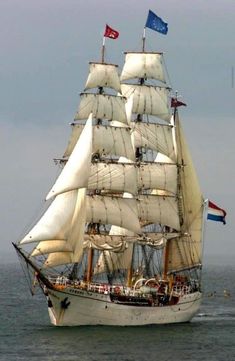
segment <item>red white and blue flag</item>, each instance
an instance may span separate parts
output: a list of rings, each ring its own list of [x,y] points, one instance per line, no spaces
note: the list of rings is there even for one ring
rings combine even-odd
[[[220,222],[223,222],[223,224],[226,224],[225,218],[226,216],[226,211],[220,208],[216,205],[210,201],[208,203],[208,208],[207,219]]]

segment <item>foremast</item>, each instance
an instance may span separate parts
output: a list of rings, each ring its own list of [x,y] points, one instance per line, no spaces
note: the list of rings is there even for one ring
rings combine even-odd
[[[124,192],[136,192],[136,174],[134,162],[134,154],[125,107],[126,99],[115,92],[121,92],[121,87],[116,65],[105,63],[103,58],[104,48],[102,48],[102,63],[90,62],[90,69],[84,92],[81,95],[81,101],[74,121],[72,138],[63,160],[64,168],[47,196],[47,200],[52,199],[52,202],[45,213],[28,234],[20,241],[21,245],[37,243],[31,253],[32,260],[44,256],[43,269],[81,262],[86,250],[88,250],[87,262],[86,281],[90,283],[93,272],[93,259],[94,249],[103,252],[111,250],[124,252],[126,245],[125,236],[138,235],[140,228],[135,200],[123,197]],[[113,225],[127,230],[123,234],[110,232]],[[104,88],[108,88],[111,92],[106,93]]]

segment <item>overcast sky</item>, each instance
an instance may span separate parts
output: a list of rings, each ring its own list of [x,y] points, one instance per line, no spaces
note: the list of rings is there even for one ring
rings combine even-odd
[[[7,253],[13,260],[15,256],[10,242],[20,239],[38,215],[44,204],[44,198],[59,172],[52,160],[63,154],[70,132],[69,124],[73,119],[79,100],[79,94],[83,89],[87,74],[89,61],[99,61],[101,56],[102,36],[106,23],[121,33],[117,40],[106,39],[106,61],[123,65],[123,51],[132,50],[140,50],[142,33],[149,8],[168,22],[169,31],[166,36],[147,29],[147,48],[151,51],[164,51],[172,88],[178,91],[188,106],[181,110],[182,121],[198,174],[204,197],[211,200],[227,211],[227,226],[208,221],[206,225],[205,257],[222,255],[222,262],[231,261],[235,256],[235,189],[235,144],[234,140],[235,122],[234,98],[235,92],[232,82],[232,68],[235,64],[235,44],[234,40],[235,28],[235,0],[158,0],[118,0],[6,0],[0,2],[0,42],[1,46],[0,81],[1,171],[0,185],[1,209],[0,216],[2,261]]]

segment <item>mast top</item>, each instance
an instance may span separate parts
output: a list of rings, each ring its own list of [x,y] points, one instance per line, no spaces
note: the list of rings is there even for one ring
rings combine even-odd
[[[142,51],[144,52],[145,51],[145,47],[146,33],[146,27],[144,27],[143,35],[142,42]]]

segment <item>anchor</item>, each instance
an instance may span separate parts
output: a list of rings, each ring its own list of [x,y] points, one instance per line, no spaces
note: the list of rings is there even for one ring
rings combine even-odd
[[[69,300],[68,302],[68,297],[65,298],[65,299],[61,301],[61,308],[65,310],[66,309],[67,309],[71,302]]]

